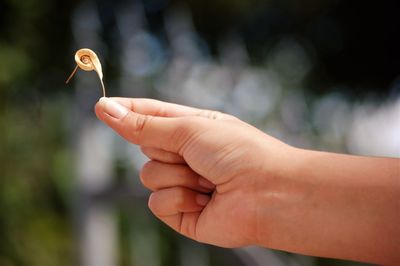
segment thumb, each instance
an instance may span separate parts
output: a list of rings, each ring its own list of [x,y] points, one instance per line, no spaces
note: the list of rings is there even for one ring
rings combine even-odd
[[[128,141],[138,145],[163,149],[167,151],[179,153],[184,145],[196,131],[196,129],[200,129],[198,123],[188,123],[188,119],[193,119],[193,117],[161,117],[136,113],[127,108],[116,101],[106,97],[102,97],[96,105],[95,110],[97,117],[106,124],[113,129],[120,135]]]

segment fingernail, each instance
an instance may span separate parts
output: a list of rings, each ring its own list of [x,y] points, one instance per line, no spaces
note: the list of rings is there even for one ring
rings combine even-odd
[[[197,195],[196,196],[196,201],[198,205],[203,206],[207,205],[208,201],[209,203],[210,197],[208,196],[203,194],[199,194]]]
[[[129,111],[126,107],[111,99],[106,97],[102,97],[99,101],[104,107],[104,111],[109,115],[117,119],[120,119],[127,115],[127,114]]]
[[[215,185],[206,179],[201,177],[201,178],[198,179],[198,181],[199,185],[207,189],[212,189],[216,186]]]

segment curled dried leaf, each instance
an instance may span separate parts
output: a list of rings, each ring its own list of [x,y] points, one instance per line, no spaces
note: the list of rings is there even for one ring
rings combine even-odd
[[[77,65],[71,74],[66,81],[67,84],[69,81],[73,76],[77,70],[78,67],[86,71],[92,71],[92,70],[96,71],[100,79],[103,91],[103,96],[105,97],[106,96],[105,92],[105,88],[103,82],[103,76],[102,69],[100,61],[95,53],[91,49],[85,48],[83,48],[78,50],[75,54],[75,60],[77,64]]]

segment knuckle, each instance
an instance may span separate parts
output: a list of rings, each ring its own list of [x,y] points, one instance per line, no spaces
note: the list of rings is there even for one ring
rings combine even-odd
[[[151,118],[151,116],[147,115],[139,115],[136,117],[136,121],[135,128],[137,132],[142,132],[143,130],[146,126]]]
[[[190,168],[184,165],[179,165],[177,169],[179,171],[177,171],[179,176],[183,177],[187,177],[191,175],[192,171]]]
[[[202,110],[199,115],[202,117],[208,118],[214,120],[222,119],[224,115],[224,114],[220,113],[222,112],[211,110]]]
[[[232,115],[228,114],[224,114],[223,113],[224,119],[229,120],[236,121],[240,121],[240,119]]]
[[[125,128],[123,130],[123,134],[126,139],[127,139],[131,142],[136,144],[141,143],[141,139],[144,132],[149,122],[152,118],[152,116],[148,115],[137,114],[133,113],[129,113],[128,115],[124,117],[122,123]]]
[[[157,109],[155,113],[156,113],[156,116],[160,116],[162,117],[166,116],[167,113],[164,105],[161,101],[156,100],[157,105],[158,105]]]

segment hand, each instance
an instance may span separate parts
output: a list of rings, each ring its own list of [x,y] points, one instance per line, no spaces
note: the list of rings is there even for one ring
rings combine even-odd
[[[158,218],[183,235],[198,241],[225,247],[234,247],[257,243],[259,209],[258,196],[271,181],[268,177],[276,177],[280,167],[290,152],[290,147],[232,116],[213,111],[201,110],[153,100],[117,98],[109,99],[103,97],[96,106],[96,113],[98,117],[130,142],[140,145],[143,151],[151,160],[141,170],[141,179],[144,185],[153,191],[149,200],[149,207]]]
[[[283,143],[230,115],[146,99],[102,98],[96,106],[96,115],[127,140],[141,146],[142,150],[151,160],[141,170],[141,179],[144,185],[153,191],[149,200],[149,207],[158,218],[183,235],[201,242],[227,247],[235,247],[253,244],[309,255],[355,260],[383,264],[396,265],[400,263],[400,227],[398,222],[400,218],[400,160],[396,158],[377,158],[345,155],[297,149]]]

